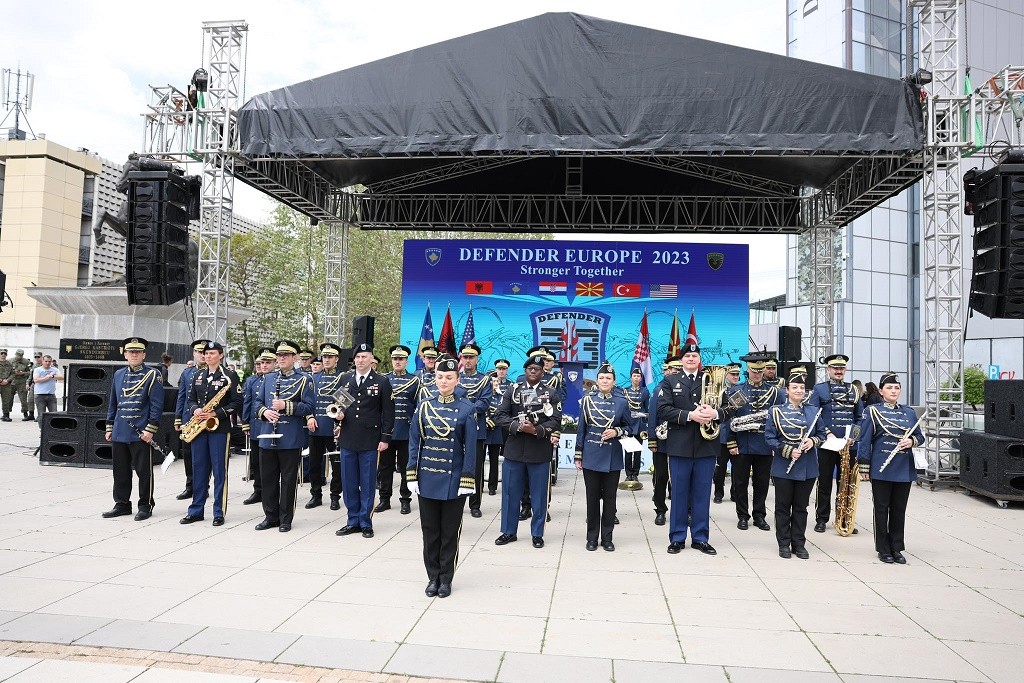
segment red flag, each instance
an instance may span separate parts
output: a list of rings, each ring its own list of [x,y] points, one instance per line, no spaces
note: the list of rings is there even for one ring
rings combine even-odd
[[[640,297],[640,285],[638,284],[614,283],[612,290],[612,297]]]
[[[471,295],[478,294],[492,294],[493,290],[493,281],[466,281],[465,293]]]
[[[681,355],[681,344],[677,313],[673,319],[667,356],[672,357]]]
[[[647,311],[645,310],[642,320],[638,339],[631,368],[631,375],[633,370],[638,368],[641,370],[644,385],[650,384],[653,380],[652,368],[650,352],[650,343],[648,326]]]
[[[454,358],[458,357],[454,335],[454,330],[450,310],[450,306],[446,313],[437,347],[439,352]]]
[[[686,344],[698,345],[698,339],[694,314],[692,311],[688,329]],[[699,370],[703,368],[702,361],[699,366]]]

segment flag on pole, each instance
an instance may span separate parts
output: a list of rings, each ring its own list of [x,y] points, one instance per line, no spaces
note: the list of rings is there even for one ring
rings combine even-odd
[[[470,343],[476,344],[475,329],[473,318],[472,306],[470,306],[466,324],[465,325],[459,349],[460,350]],[[463,369],[463,362],[461,356],[459,358],[459,372],[461,373]]]
[[[427,306],[419,343],[415,360],[416,370],[422,369],[423,365],[422,354],[423,349],[427,347],[434,346],[434,338],[429,301]]]
[[[631,368],[631,375],[633,370],[639,368],[643,377],[643,382],[645,386],[651,384],[653,380],[650,349],[650,342],[647,313],[646,308],[640,326],[639,335],[635,351]]]
[[[669,344],[667,352],[667,357],[672,357],[681,355],[681,343],[677,311],[674,315]]]
[[[437,345],[438,351],[442,354],[446,354],[454,359],[458,355],[455,346],[454,330],[449,306],[446,312],[439,340]]]
[[[686,340],[686,344],[699,345],[695,322],[694,314],[692,311]],[[699,370],[703,368],[702,361],[699,366]]]

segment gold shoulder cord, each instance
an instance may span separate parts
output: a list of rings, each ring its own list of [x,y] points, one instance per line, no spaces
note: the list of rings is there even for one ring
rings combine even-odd
[[[420,411],[420,431],[426,433],[428,427],[433,435],[440,438],[447,438],[453,431],[457,423],[457,416],[449,423],[448,419],[443,416],[437,408],[428,401],[423,403]]]
[[[122,385],[122,395],[127,398],[133,397],[141,392],[145,384],[155,378],[156,372],[155,370],[150,370],[133,385],[130,388]]]
[[[489,376],[485,374],[482,379],[470,388],[465,387],[467,392],[467,396],[471,396],[473,401],[479,396],[479,393],[487,382],[490,380]]]
[[[802,433],[808,426],[804,419],[804,424],[799,424],[794,420],[786,416],[781,406],[773,406],[773,411],[775,418],[775,423],[780,433],[785,440],[792,441],[801,440]],[[795,435],[786,431],[787,427],[795,429]]]
[[[874,424],[887,436],[899,439],[903,438],[907,428],[888,417],[884,416],[876,406],[870,406],[870,410]]]
[[[401,384],[392,384],[392,400],[394,400],[398,395],[403,393],[407,390],[420,379],[416,376],[411,374],[410,378]]]
[[[603,430],[611,428],[612,422],[614,418],[614,413],[610,413],[596,406],[591,395],[587,395],[584,400],[583,406],[583,410],[587,423],[599,429]]]
[[[752,402],[751,407],[754,412],[767,408],[771,404],[773,403],[778,390],[778,386],[773,386],[765,392],[757,402]]]
[[[278,394],[277,398],[287,401],[293,401],[301,392],[308,377],[303,373],[295,372],[293,377],[298,376],[297,379],[294,379],[291,384],[285,387],[282,387],[282,394]],[[283,392],[291,390],[294,389],[293,393],[287,396],[283,396]],[[278,379],[281,379],[280,374]]]
[[[318,388],[318,395],[321,397],[333,397],[334,392],[344,373],[337,373],[330,384],[325,383],[325,384]]]

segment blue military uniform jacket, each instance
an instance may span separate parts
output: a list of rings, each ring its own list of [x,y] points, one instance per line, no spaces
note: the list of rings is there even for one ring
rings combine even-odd
[[[818,408],[806,405],[798,409],[786,404],[773,406],[769,411],[765,437],[767,442],[773,453],[771,472],[772,477],[801,481],[818,478],[818,462],[816,448],[828,436],[820,417],[814,425],[813,434],[808,435],[808,428],[814,423],[818,412]],[[809,435],[815,447],[803,453],[792,466],[792,470],[786,473],[792,461],[792,453]]]
[[[313,414],[316,420],[317,428],[310,434],[320,437],[332,437],[337,423],[334,418],[327,416],[327,408],[334,403],[334,393],[338,390],[344,375],[335,368],[333,371],[321,370],[312,375],[314,399],[314,410]]]
[[[748,400],[746,404],[733,414],[728,422],[723,423],[722,430],[725,434],[725,442],[728,448],[737,448],[741,454],[750,455],[771,455],[772,452],[766,441],[764,428],[749,431],[733,432],[731,426],[731,420],[758,412],[766,411],[775,405],[782,404],[786,399],[786,393],[780,389],[776,382],[762,382],[756,385],[749,382],[738,383],[734,390],[745,394]]]
[[[852,383],[828,381],[819,383],[815,385],[807,401],[807,405],[822,410],[819,422],[823,424],[828,432],[837,437],[842,437],[846,432],[846,428],[850,427],[849,438],[857,440],[863,412],[863,405],[858,391]]]
[[[357,451],[375,451],[381,442],[387,443],[391,442],[394,425],[394,402],[392,398],[392,385],[386,377],[370,369],[361,387],[357,387],[357,376],[355,371],[348,371],[342,378],[341,383],[356,400],[344,413],[344,417],[340,422],[339,448]]]
[[[719,454],[720,448],[717,442],[704,439],[700,431],[698,423],[693,423],[688,420],[688,414],[700,404],[702,389],[702,370],[692,381],[683,373],[665,377],[659,387],[657,418],[659,423],[668,421],[668,436],[663,450],[670,456],[694,458],[715,457]],[[719,408],[719,419],[724,419],[728,416],[725,408]]]
[[[394,405],[394,425],[391,436],[392,441],[407,441],[410,437],[410,426],[413,415],[416,409],[421,383],[417,375],[405,372],[400,375],[392,372],[384,375],[390,381],[392,388],[392,397]]]
[[[204,368],[197,373],[191,382],[186,410],[186,414],[190,420],[196,409],[203,407],[217,395],[225,386],[229,387],[228,392],[219,402],[214,412],[218,420],[218,425],[214,433],[229,433],[231,429],[233,416],[240,412],[242,405],[242,388],[236,374],[223,368],[219,368],[211,374],[208,368]]]
[[[492,392],[487,415],[487,438],[486,443],[489,445],[503,445],[507,439],[507,431],[497,426],[494,422],[494,417],[504,395],[513,383],[506,378],[505,380],[492,380]],[[493,391],[495,384],[498,388],[498,391]]]
[[[659,383],[651,394],[648,407],[648,429],[647,433],[648,439],[648,445],[652,453],[656,452],[665,453],[665,442],[657,439],[655,433],[656,428],[659,423],[657,411],[658,409],[658,401],[661,394],[661,383]]]
[[[290,450],[306,448],[308,441],[308,432],[305,417],[313,413],[315,399],[310,375],[293,370],[286,374],[281,371],[276,371],[266,374],[256,402],[256,414],[259,419],[266,421],[264,413],[271,408],[275,396],[285,401],[287,405],[281,410],[276,432],[283,435],[278,439],[261,439],[260,449],[273,449]],[[273,425],[264,428],[264,433],[274,432]]]
[[[503,453],[505,458],[512,461],[531,463],[549,462],[552,458],[552,446],[550,438],[553,433],[559,431],[561,426],[561,404],[557,399],[557,393],[541,380],[532,388],[525,381],[514,383],[504,395],[494,417],[495,425],[506,429],[510,432]],[[543,405],[548,402],[552,407],[552,416],[542,416],[536,427],[537,433],[533,434],[517,431],[518,415],[529,407],[531,410]]]
[[[191,385],[195,375],[205,364],[199,366],[186,367],[179,376],[175,410],[175,426],[180,426],[189,420],[191,416],[187,414],[187,401]]]
[[[251,439],[255,439],[260,433],[269,428],[269,424],[257,418],[255,408],[256,399],[261,390],[265,375],[255,374],[247,377],[243,384],[242,425],[243,431],[249,433]]]
[[[858,444],[858,460],[862,470],[869,469],[870,477],[881,481],[902,482],[915,482],[917,477],[912,449],[897,452],[884,471],[879,471],[882,465],[904,435],[918,420],[915,411],[910,406],[882,403],[870,405],[864,412]],[[925,444],[924,435],[918,425],[910,435],[915,446],[919,447]]]
[[[465,399],[474,404],[477,421],[477,437],[479,441],[487,438],[487,427],[486,423],[491,396],[493,393],[490,376],[479,372],[472,374],[460,373],[458,385],[464,392]],[[457,397],[460,392],[456,391]]]
[[[650,393],[646,387],[642,385],[638,390],[628,386],[623,389],[623,394],[626,400],[629,413],[629,429],[631,435],[637,435],[649,431],[648,420],[649,415],[648,408],[651,397]]]
[[[436,396],[419,404],[411,421],[409,437],[409,456],[407,470],[407,482],[418,484],[420,496],[438,500],[452,500],[458,498],[458,489],[473,489],[475,485],[475,452],[477,439],[476,408],[472,402],[453,396]]]
[[[623,448],[617,437],[603,442],[601,436],[605,430],[611,428],[617,431],[619,437],[633,434],[628,401],[619,395],[597,393],[588,393],[582,401],[576,438],[576,448],[575,459],[582,462],[582,466],[586,469],[603,472],[608,472],[622,470],[624,466]]]
[[[124,367],[117,370],[114,374],[109,397],[105,431],[111,432],[111,441],[129,443],[141,441],[136,429],[153,434],[157,433],[163,408],[163,388],[161,376],[158,370],[144,365],[138,368]]]

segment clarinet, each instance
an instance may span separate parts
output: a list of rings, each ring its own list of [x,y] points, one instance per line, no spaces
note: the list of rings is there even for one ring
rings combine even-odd
[[[141,440],[144,432],[132,422],[126,418],[122,418],[132,429]],[[155,451],[166,457],[166,454],[156,441],[153,440],[148,443]]]

